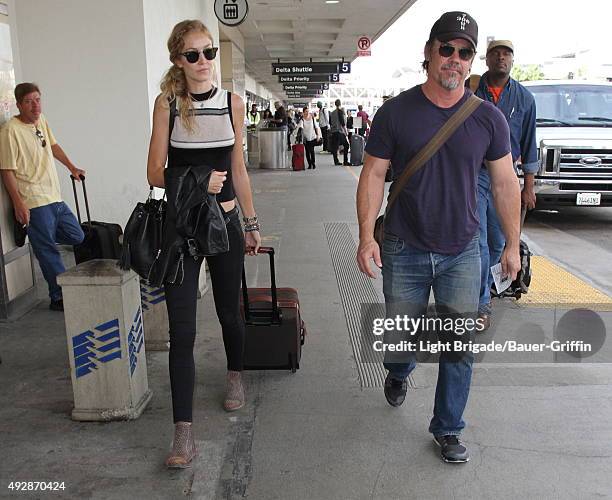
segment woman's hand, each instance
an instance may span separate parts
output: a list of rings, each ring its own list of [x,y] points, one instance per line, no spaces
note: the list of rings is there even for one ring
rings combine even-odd
[[[261,245],[261,237],[259,231],[249,231],[245,233],[245,251],[248,255],[252,256],[257,255],[259,249]]]
[[[224,183],[227,177],[227,172],[225,171],[221,172],[217,171],[212,171],[208,185],[208,193],[213,194],[219,194],[221,191]]]

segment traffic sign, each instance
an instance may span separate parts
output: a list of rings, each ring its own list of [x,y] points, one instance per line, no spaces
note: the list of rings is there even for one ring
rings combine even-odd
[[[338,83],[340,79],[340,75],[336,73],[325,75],[326,74],[303,75],[297,75],[293,76],[289,75],[279,75],[278,78],[279,83],[323,83],[327,82],[334,83]]]
[[[358,39],[357,44],[358,51],[357,52],[358,56],[371,56],[371,49],[370,51],[371,43],[371,39],[367,36],[362,36]]]
[[[317,63],[307,62],[296,62],[294,63],[272,63],[272,75],[299,75],[318,74],[351,73],[351,62],[321,62]]]
[[[315,90],[313,91],[328,90],[329,88],[329,83],[315,83],[311,84],[283,84],[283,89],[287,91],[304,91]]]
[[[293,93],[287,92],[286,94],[288,98],[295,98],[299,99],[306,98],[311,98],[322,97],[323,94],[319,93]]]
[[[322,97],[322,94],[308,93],[307,94],[301,93],[287,93],[287,98],[292,99],[299,99],[314,98],[318,98]]]
[[[310,106],[309,105],[309,102],[303,101],[296,101],[294,102],[290,102],[290,104],[295,108],[299,108],[299,109]]]
[[[215,0],[214,7],[215,14],[218,20],[224,25],[234,27],[243,23],[247,16],[249,8],[247,0]]]

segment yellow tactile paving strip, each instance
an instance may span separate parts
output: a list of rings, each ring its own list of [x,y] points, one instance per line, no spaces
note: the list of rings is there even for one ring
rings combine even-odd
[[[612,311],[612,298],[588,284],[543,256],[531,256],[532,280],[528,292],[518,302],[518,306],[551,307],[555,305],[570,304],[576,307],[582,306],[598,310]]]

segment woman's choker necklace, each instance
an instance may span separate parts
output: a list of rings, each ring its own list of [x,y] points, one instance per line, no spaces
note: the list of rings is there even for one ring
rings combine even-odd
[[[210,90],[204,93],[200,94],[193,93],[189,92],[189,95],[192,101],[197,102],[201,100],[207,100],[211,97],[215,90],[215,89],[214,85]],[[200,97],[199,99],[194,98],[194,94]]]

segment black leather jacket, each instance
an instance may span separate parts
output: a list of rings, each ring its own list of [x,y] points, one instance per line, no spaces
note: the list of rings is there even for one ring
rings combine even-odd
[[[167,201],[168,205],[161,252],[151,272],[149,281],[151,285],[160,286],[164,283],[181,284],[183,279],[183,262],[185,258],[197,258],[225,253],[230,249],[226,225],[226,218],[216,199],[216,195],[208,193],[208,185],[213,168],[204,166],[167,168],[164,173]]]

